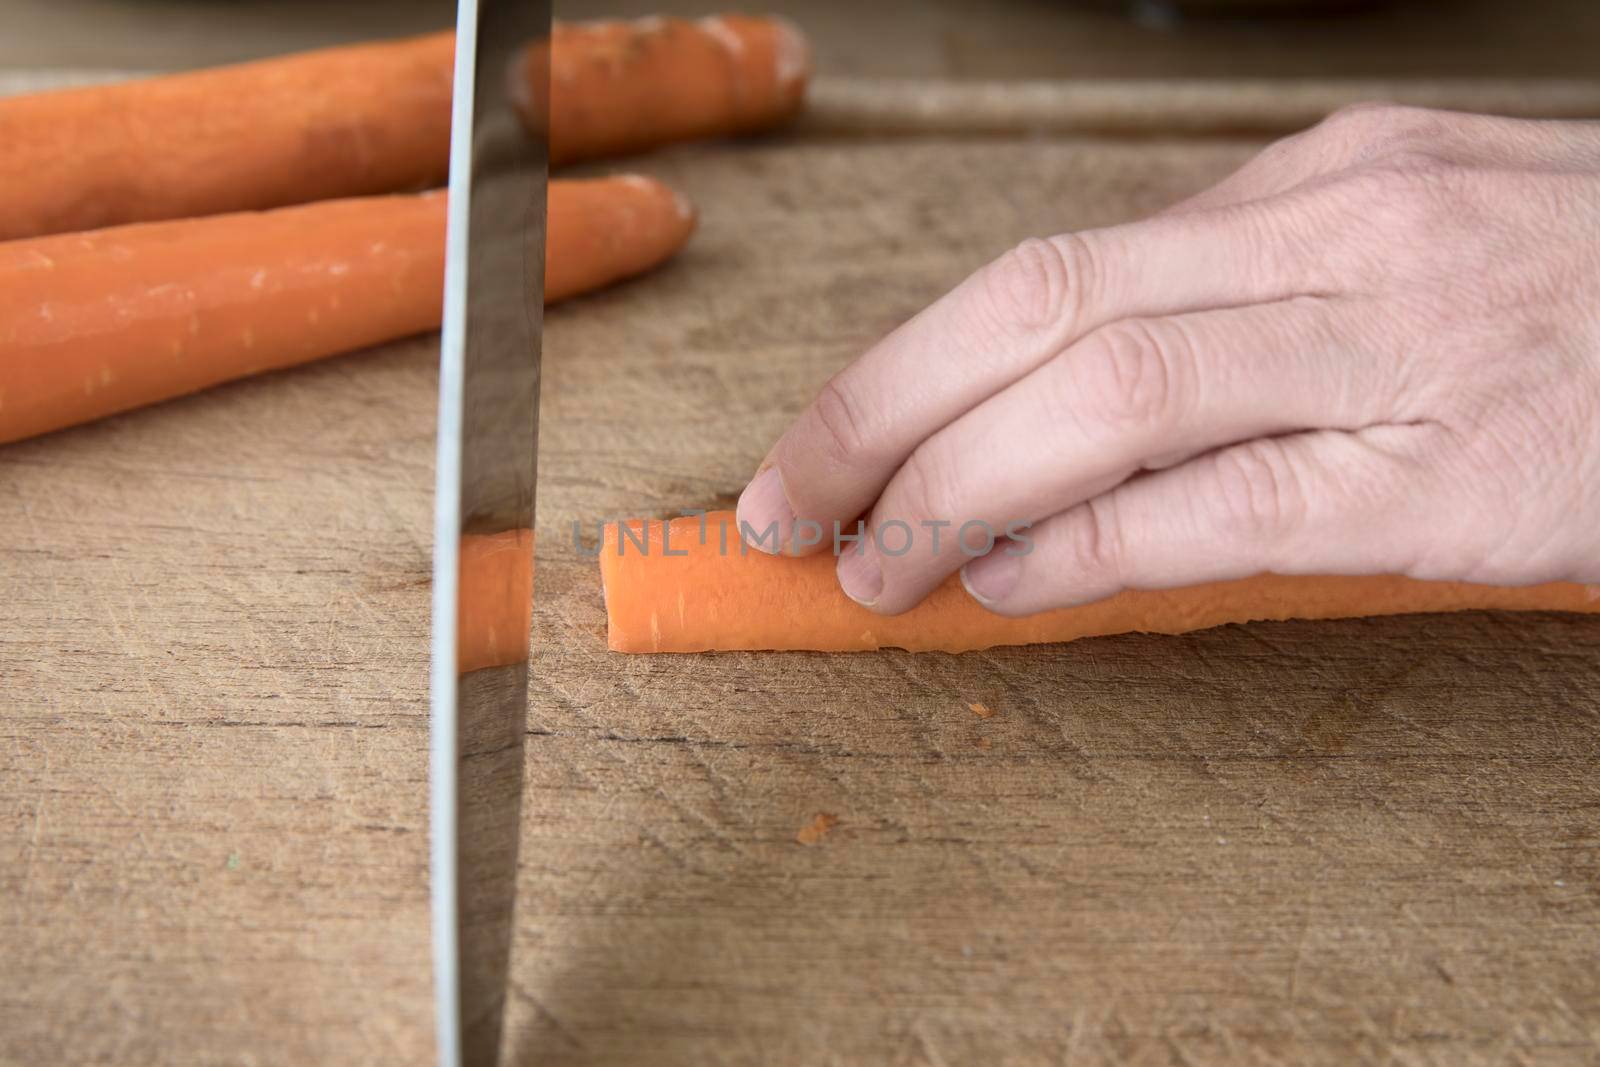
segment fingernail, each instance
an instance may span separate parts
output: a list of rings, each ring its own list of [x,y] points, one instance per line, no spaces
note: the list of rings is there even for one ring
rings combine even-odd
[[[989,553],[964,565],[960,572],[962,583],[967,592],[985,607],[993,607],[1009,597],[1019,583],[1022,564],[1019,556],[1012,554],[1000,547]]]
[[[862,541],[857,547],[845,551],[841,554],[837,568],[837,575],[842,589],[850,598],[865,607],[872,607],[877,601],[883,589],[883,575],[876,551],[868,542]]]
[[[736,516],[742,536],[748,528],[751,547],[773,554],[779,554],[794,525],[796,516],[789,503],[778,469],[774,465],[758,473],[741,494],[736,509]]]

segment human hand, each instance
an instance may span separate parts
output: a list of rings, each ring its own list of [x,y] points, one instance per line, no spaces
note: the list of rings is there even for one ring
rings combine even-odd
[[[1103,598],[1125,588],[1172,588],[1257,574],[1393,574],[1505,584],[1600,578],[1600,123],[1513,120],[1370,104],[1342,111],[1313,129],[1275,144],[1219,185],[1145,222],[1027,241],[973,275],[832,378],[776,444],[739,502],[739,520],[758,533],[779,522],[785,552],[821,551],[866,515],[867,538],[843,544],[837,571],[845,593],[881,614],[907,611],[959,567],[968,590],[993,611],[1012,616]],[[984,555],[984,529],[997,533],[1032,526]],[[975,522],[965,550],[954,545],[956,531]]]

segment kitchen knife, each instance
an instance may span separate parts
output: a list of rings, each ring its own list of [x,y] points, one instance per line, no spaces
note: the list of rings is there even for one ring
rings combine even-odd
[[[550,0],[459,0],[451,139],[446,278],[440,364],[431,666],[430,767],[430,858],[438,1062],[447,1067],[498,1062],[514,906],[526,709],[546,217],[548,97],[532,86],[531,70],[549,70],[536,51],[549,49]],[[462,646],[463,621],[487,617],[520,632],[495,634],[497,654],[484,665],[483,649]]]

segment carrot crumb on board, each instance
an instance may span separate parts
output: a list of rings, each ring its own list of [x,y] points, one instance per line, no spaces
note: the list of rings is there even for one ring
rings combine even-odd
[[[980,718],[985,719],[991,718],[996,713],[982,702],[968,703],[969,709]]]
[[[808,846],[816,844],[835,826],[840,822],[839,818],[835,814],[818,812],[810,822],[799,830],[796,835],[796,842]]]
[[[976,741],[976,746],[982,750],[988,750],[992,748],[992,742],[989,737],[980,736]]]

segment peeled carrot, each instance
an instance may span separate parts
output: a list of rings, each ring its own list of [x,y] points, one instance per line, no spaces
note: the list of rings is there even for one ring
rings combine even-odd
[[[0,243],[0,444],[206,388],[221,382],[329,356],[436,328],[442,311],[446,197],[437,193],[328,201],[268,212],[215,216]],[[555,301],[642,272],[670,257],[687,238],[694,221],[686,203],[659,181],[628,176],[550,183],[545,298]]]
[[[532,595],[532,530],[524,528],[489,534],[470,534],[462,536],[459,561],[459,605],[457,631],[457,671],[463,674],[482,668],[522,663],[528,659]]]
[[[269,208],[312,200],[424,189],[442,184],[447,172],[454,35],[436,34],[409,39],[319,50],[251,63],[116,84],[0,99],[0,240],[223,212]]]
[[[549,188],[545,301],[550,304],[650,270],[672,256],[687,242],[696,222],[691,203],[660,181],[639,175],[623,175],[597,179],[552,181]]]
[[[556,24],[548,56],[541,48],[528,51],[529,84],[541,84],[548,63],[550,92],[549,122],[551,161],[556,164],[642,151],[672,142],[744,134],[770,128],[794,116],[801,108],[812,61],[806,37],[791,23],[778,18],[725,15],[692,21],[671,18]]]
[[[1600,587],[1560,582],[1520,588],[1387,577],[1294,577],[1271,575],[1165,591],[1129,591],[1097,603],[1020,618],[1006,618],[986,611],[952,578],[916,609],[899,616],[881,617],[852,602],[838,589],[831,552],[802,558],[770,556],[754,548],[742,551],[733,512],[717,512],[701,518],[629,523],[630,537],[615,523],[604,528],[599,557],[611,650],[631,653],[748,650],[864,651],[892,647],[916,651],[964,652],[997,646],[1057,642],[1125,632],[1179,633],[1254,620],[1318,619],[1483,609],[1600,613]]]
[[[233,66],[109,85],[0,99],[0,240],[174,218],[272,208],[315,200],[417,190],[442,184],[447,172],[454,35],[442,33],[402,40],[326,49]],[[726,16],[693,22],[657,19],[557,26],[553,49],[529,48],[522,73],[539,85],[548,65],[553,78],[550,123],[552,161],[563,162],[652,147],[674,140],[745,133],[780,122],[799,109],[808,75],[809,50],[800,32],[780,20]]]

